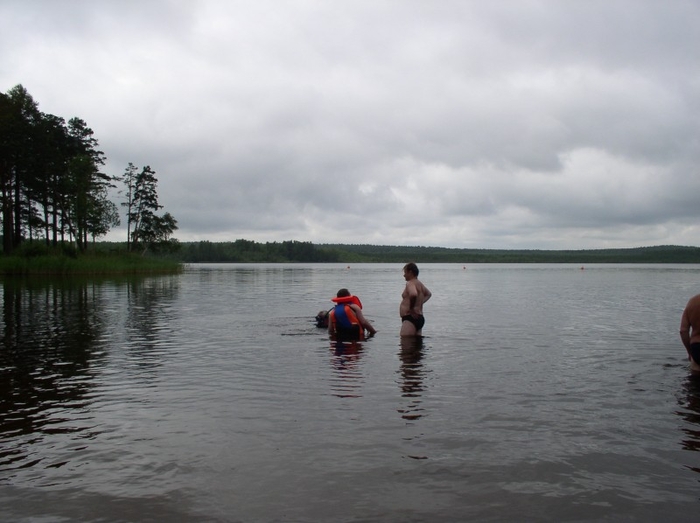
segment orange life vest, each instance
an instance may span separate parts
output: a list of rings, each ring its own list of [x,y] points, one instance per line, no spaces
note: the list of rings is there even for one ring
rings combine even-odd
[[[351,295],[352,296],[336,297],[331,298],[331,302],[332,301],[337,304],[353,303],[357,305],[362,309],[362,304],[360,300],[357,296]]]
[[[355,313],[348,303],[339,303],[329,312],[329,318],[330,332],[339,338],[354,340],[364,340],[364,328],[360,323]]]

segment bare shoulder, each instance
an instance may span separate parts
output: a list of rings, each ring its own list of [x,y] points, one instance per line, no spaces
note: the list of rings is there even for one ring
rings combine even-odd
[[[686,305],[685,310],[688,311],[698,308],[700,308],[700,294],[694,296],[689,299]]]

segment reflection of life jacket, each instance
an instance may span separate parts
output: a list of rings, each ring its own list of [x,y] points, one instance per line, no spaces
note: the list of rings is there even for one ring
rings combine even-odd
[[[336,335],[339,339],[354,340],[364,340],[364,329],[360,323],[355,313],[347,303],[339,303],[330,311],[329,316],[330,332]]]

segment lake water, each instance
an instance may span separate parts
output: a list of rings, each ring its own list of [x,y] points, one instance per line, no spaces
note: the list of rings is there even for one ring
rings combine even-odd
[[[692,521],[700,520],[700,383],[691,377],[677,330],[687,298],[700,292],[700,265],[420,265],[420,279],[434,292],[425,309],[424,339],[400,342],[398,306],[403,288],[402,264],[260,265],[191,265],[182,275],[94,281],[3,281],[0,358],[0,520],[20,522],[204,521],[225,522]],[[341,286],[359,295],[379,335],[361,344],[334,345],[311,321]]]

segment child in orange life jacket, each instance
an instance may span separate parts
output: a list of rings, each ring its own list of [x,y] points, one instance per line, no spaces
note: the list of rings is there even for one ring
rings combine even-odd
[[[362,305],[358,297],[351,295],[347,289],[340,289],[335,297],[330,300],[337,304],[329,313],[328,332],[337,339],[352,340],[363,340],[365,337],[365,328],[369,333],[369,337],[374,336],[377,331],[362,313]]]

